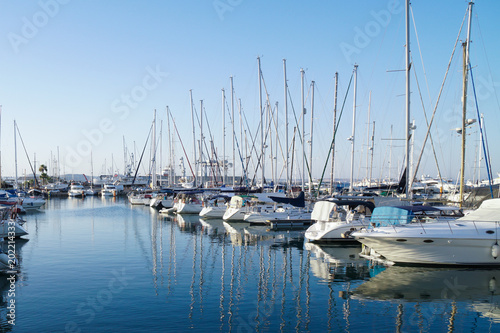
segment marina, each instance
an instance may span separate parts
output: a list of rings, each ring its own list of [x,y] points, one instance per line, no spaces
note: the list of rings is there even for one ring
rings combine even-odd
[[[200,220],[196,215],[180,215],[164,216],[148,206],[132,206],[125,198],[99,197],[49,199],[43,208],[25,215],[28,235],[16,240],[16,250],[20,262],[15,284],[15,327],[8,324],[9,286],[8,275],[2,275],[1,327],[3,331],[24,332],[36,331],[67,332],[87,331],[154,332],[205,331],[232,332],[261,331],[302,332],[337,331],[351,332],[381,330],[434,332],[469,331],[496,332],[500,327],[499,271],[490,269],[428,268],[389,267],[375,264],[359,256],[361,245],[337,246],[304,242],[303,233],[274,232],[262,227],[250,228],[248,223],[227,223],[217,219]]]
[[[254,1],[162,2],[139,3],[127,0],[95,4],[54,0],[27,3],[0,1],[4,18],[0,23],[3,34],[0,91],[0,332],[500,332],[500,180],[496,126],[500,121],[496,58],[500,57],[497,16],[500,5],[490,0],[478,3],[443,0],[432,5],[404,0],[307,3]]]

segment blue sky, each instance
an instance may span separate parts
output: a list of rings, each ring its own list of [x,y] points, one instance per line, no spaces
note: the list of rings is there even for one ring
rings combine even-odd
[[[404,68],[404,1],[295,1],[279,2],[236,0],[196,1],[96,1],[41,0],[32,2],[0,1],[0,81],[2,176],[14,175],[13,119],[16,120],[31,160],[36,153],[36,163],[52,166],[59,150],[61,172],[90,174],[90,149],[93,154],[95,174],[109,172],[113,159],[116,172],[123,172],[123,139],[129,150],[141,154],[156,108],[159,121],[163,120],[163,165],[167,164],[166,123],[166,105],[172,111],[184,145],[191,157],[192,137],[189,90],[193,92],[194,107],[199,112],[202,99],[217,149],[222,152],[221,88],[225,89],[229,99],[229,77],[233,76],[236,101],[241,99],[241,106],[254,136],[257,130],[259,118],[257,56],[261,56],[261,66],[271,105],[278,103],[280,126],[278,131],[284,135],[283,59],[287,60],[288,84],[294,109],[300,109],[300,69],[304,67],[307,92],[312,80],[316,83],[315,96],[313,150],[313,177],[320,177],[332,133],[334,73],[339,72],[339,109],[345,95],[354,64],[358,64],[358,81],[355,153],[356,165],[355,178],[366,176],[366,144],[368,101],[371,90],[371,122],[375,121],[375,141],[373,177],[397,176],[403,162],[402,141],[383,140],[391,137],[401,139],[404,135],[404,72],[390,72]],[[467,1],[412,1],[416,32],[412,21],[411,48],[421,96],[412,70],[412,117],[418,126],[415,135],[415,157],[419,152],[426,131],[421,99],[430,118],[467,6]],[[497,39],[499,2],[486,0],[476,2],[473,11],[471,62],[479,96],[478,105],[484,115],[494,173],[498,172],[498,151],[494,143],[499,140],[494,126],[499,122],[498,89],[500,74],[495,61],[500,55]],[[460,138],[452,129],[461,126],[461,50],[457,49],[437,111],[432,134],[442,176],[457,178],[460,160]],[[336,177],[348,178],[350,166],[350,143],[345,139],[351,135],[353,98],[350,90],[337,136]],[[466,178],[473,178],[478,136],[476,124],[469,132]],[[437,175],[433,154],[428,143],[419,174]],[[30,172],[27,160],[18,140],[18,173]],[[231,158],[230,124],[226,115],[226,156]],[[181,145],[176,143],[176,166],[182,154]],[[306,116],[306,137],[309,133],[310,112]],[[470,108],[468,118],[477,118],[474,109]],[[310,110],[310,101],[308,96],[305,107]],[[460,39],[465,41],[465,25]]]

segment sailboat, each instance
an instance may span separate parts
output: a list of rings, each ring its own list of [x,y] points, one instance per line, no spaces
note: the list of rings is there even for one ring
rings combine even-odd
[[[453,220],[439,218],[433,221],[419,221],[414,223],[407,221],[393,221],[381,226],[356,232],[352,234],[358,241],[371,248],[388,260],[397,264],[455,265],[478,266],[500,266],[500,246],[498,242],[498,234],[500,210],[500,198],[484,200],[478,209],[469,213],[462,217]],[[472,15],[472,3],[469,3],[468,11],[469,17],[469,28],[467,34],[467,40],[464,44],[464,97],[466,89],[469,64],[468,53],[468,45],[470,41],[470,27]],[[466,99],[463,98],[464,110],[466,106]],[[464,166],[462,157],[462,176]],[[389,217],[385,216],[386,223]]]
[[[98,194],[98,191],[93,188],[94,177],[93,174],[93,166],[92,151],[91,154],[91,173],[90,188],[88,188],[84,190],[84,194],[89,196],[93,196]]]

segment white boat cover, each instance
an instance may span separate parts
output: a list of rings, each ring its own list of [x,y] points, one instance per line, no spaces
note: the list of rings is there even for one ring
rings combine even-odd
[[[473,211],[461,218],[457,219],[457,222],[463,221],[467,221],[490,222],[500,221],[500,198],[496,198],[494,199],[490,199],[483,201],[479,208]]]
[[[336,203],[327,201],[319,201],[315,203],[313,210],[311,214],[311,219],[317,221],[327,221],[329,218],[330,213],[332,210],[336,205]]]

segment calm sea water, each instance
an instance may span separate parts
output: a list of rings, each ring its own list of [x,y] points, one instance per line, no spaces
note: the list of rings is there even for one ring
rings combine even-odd
[[[271,331],[294,332],[364,332],[368,331],[413,332],[500,332],[500,270],[441,269],[374,266],[358,257],[359,247],[329,247],[306,244],[294,233],[286,235],[268,232],[263,228],[249,228],[247,224],[226,224],[219,220],[201,222],[197,216],[164,217],[148,207],[130,206],[126,199],[98,198],[80,199],[50,199],[42,211],[26,215],[29,241],[17,240],[16,249],[20,262],[13,295],[8,275],[0,275],[0,283],[3,299],[0,305],[0,330],[19,332],[233,332]],[[9,324],[11,309],[15,299],[15,325]]]

